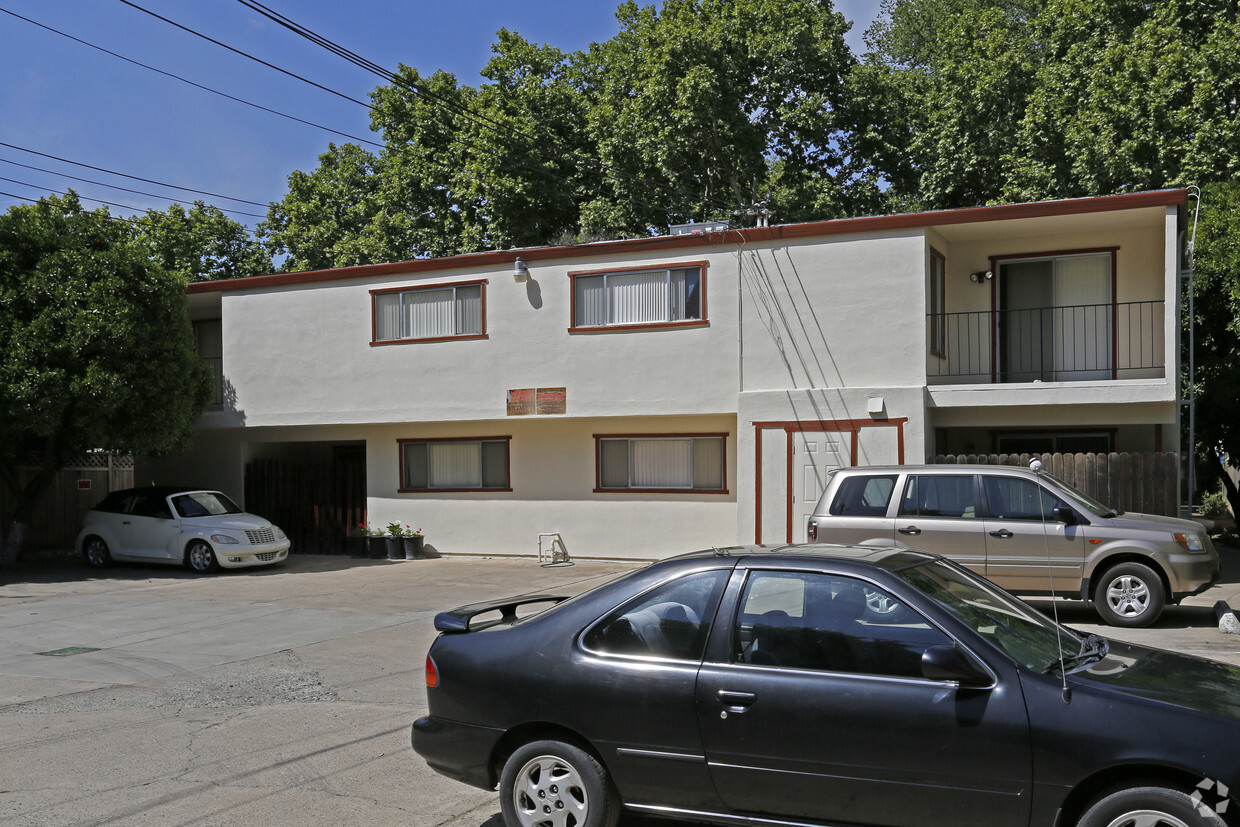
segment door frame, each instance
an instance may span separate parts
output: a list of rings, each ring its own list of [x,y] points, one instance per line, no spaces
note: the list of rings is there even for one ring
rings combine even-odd
[[[755,544],[762,544],[763,475],[762,470],[763,450],[763,432],[769,430],[783,430],[785,434],[785,458],[786,474],[784,493],[786,512],[786,534],[784,542],[791,543],[793,535],[793,504],[791,496],[794,484],[793,451],[793,434],[809,432],[850,432],[850,464],[856,466],[859,434],[862,428],[879,427],[893,427],[897,429],[897,465],[905,464],[904,426],[909,417],[900,417],[880,420],[866,419],[829,420],[757,421],[753,422],[755,438]]]

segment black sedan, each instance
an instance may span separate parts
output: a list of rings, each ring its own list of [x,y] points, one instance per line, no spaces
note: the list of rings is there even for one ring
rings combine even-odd
[[[569,599],[540,595],[462,607],[435,618],[440,633],[425,662],[430,714],[412,724],[413,747],[437,772],[483,789],[498,789],[507,827],[613,827],[622,808],[666,818],[731,825],[788,825],[1203,827],[1231,824],[1230,788],[1240,789],[1240,670],[1220,663],[1080,634],[1059,625],[944,557],[905,550],[814,545],[715,549],[665,560]]]

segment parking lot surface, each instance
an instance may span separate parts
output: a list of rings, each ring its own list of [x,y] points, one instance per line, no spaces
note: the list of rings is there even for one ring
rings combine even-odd
[[[451,558],[394,562],[296,555],[279,567],[197,576],[172,568],[121,566],[96,573],[74,559],[27,565],[0,574],[0,822],[7,825],[160,825],[341,824],[500,827],[497,795],[449,781],[431,772],[409,747],[409,724],[426,710],[423,669],[434,613],[460,604],[533,591],[576,593],[638,564],[577,561],[576,565],[543,567],[531,558]],[[1099,626],[1090,608],[1072,601],[1033,600],[1033,604],[1077,628],[1240,664],[1240,636],[1220,634],[1211,606],[1220,598],[1240,607],[1240,556],[1224,548],[1224,579],[1216,588],[1167,611],[1154,629],[1120,630]],[[663,822],[628,817],[625,827],[665,827]]]

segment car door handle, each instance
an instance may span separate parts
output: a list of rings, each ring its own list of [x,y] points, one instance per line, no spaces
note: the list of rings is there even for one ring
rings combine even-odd
[[[992,536],[1000,538],[1010,538],[1014,536],[1014,533],[1006,529],[999,529],[1001,530],[991,531],[988,533]]]
[[[910,535],[917,535],[921,533],[921,529],[914,526],[907,526],[909,527],[901,528],[897,529],[901,534]]]
[[[724,690],[717,691],[717,699],[731,711],[736,712],[742,712],[756,701],[756,693]]]

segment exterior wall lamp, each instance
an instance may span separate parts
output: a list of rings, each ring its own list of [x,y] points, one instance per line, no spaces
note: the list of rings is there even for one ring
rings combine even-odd
[[[514,260],[513,274],[515,282],[524,282],[528,280],[530,276],[528,268],[522,259],[519,257]]]
[[[993,277],[993,272],[988,270],[989,271],[981,271],[970,273],[969,277],[971,282],[977,284],[981,284],[992,279]]]

